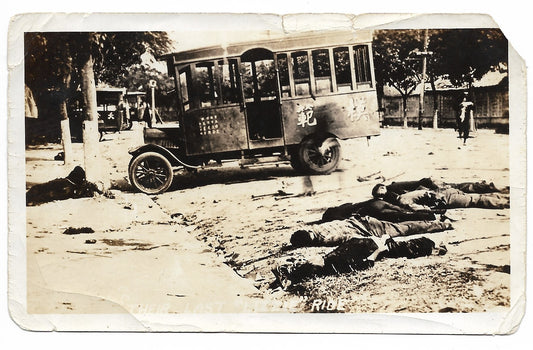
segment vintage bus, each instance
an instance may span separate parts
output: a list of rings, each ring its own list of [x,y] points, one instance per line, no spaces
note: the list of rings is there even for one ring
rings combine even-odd
[[[121,131],[126,130],[130,130],[132,127],[132,123],[127,113],[124,103],[124,99],[125,89],[119,88],[96,88],[98,123],[98,130],[100,134],[100,140],[104,133]]]
[[[106,87],[97,87],[96,92],[98,123],[98,129],[101,141],[105,133],[113,133],[132,129],[132,121],[128,113],[128,109],[124,99],[125,95],[126,89],[122,88]],[[81,91],[77,91],[75,96],[71,101],[69,116],[71,132],[74,137],[81,140],[82,136],[83,112]]]
[[[150,195],[166,191],[172,183],[175,171],[179,169],[196,169],[212,162],[218,163],[230,159],[238,160],[241,167],[270,163],[288,162],[301,173],[328,174],[336,169],[340,160],[340,146],[338,139],[379,136],[380,130],[371,45],[372,35],[370,30],[343,32],[322,32],[293,35],[266,41],[211,47],[168,54],[162,57],[167,63],[169,73],[174,76],[178,98],[178,122],[144,129],[145,145],[130,151],[132,157],[129,167],[130,182],[137,189]]]

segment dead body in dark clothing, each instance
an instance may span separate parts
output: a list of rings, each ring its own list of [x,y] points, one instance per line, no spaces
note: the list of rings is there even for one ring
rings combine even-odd
[[[382,193],[382,198],[392,204],[414,211],[422,211],[433,210],[437,208],[451,209],[454,208],[474,208],[497,209],[509,208],[510,204],[508,189],[500,190],[493,183],[479,182],[470,182],[455,184],[434,181],[430,178],[424,178],[417,181],[394,182],[387,186],[383,184],[379,184],[374,187],[373,192],[378,188]]]
[[[384,198],[390,193],[382,185],[378,185],[373,188],[372,193],[373,198],[364,202],[356,203],[346,203],[337,207],[328,208],[323,215],[322,222],[347,219],[354,215],[372,217],[380,220],[392,222],[417,221],[431,221],[436,220],[435,214],[430,210],[423,210],[415,211],[390,203],[397,198],[395,194],[393,199]]]
[[[421,237],[402,241],[395,241],[390,238],[383,242],[377,242],[375,238],[359,237],[355,237],[339,245],[336,249],[325,255],[322,261],[308,261],[305,257],[293,258],[278,264],[272,271],[276,279],[275,283],[285,288],[289,287],[293,283],[297,283],[307,278],[315,276],[323,276],[344,273],[348,273],[373,267],[375,261],[387,258],[399,258],[404,257],[409,259],[433,255],[444,255],[448,250],[443,246],[438,246],[431,240],[425,237]]]
[[[414,221],[423,220],[431,221],[436,219],[435,214],[429,210],[425,211],[412,211],[390,203],[380,198],[374,198],[367,201],[358,203],[346,203],[337,207],[328,208],[324,213],[322,217],[322,222],[326,222],[336,220],[342,220],[350,217],[355,214],[362,216],[369,216],[381,220],[392,222]]]
[[[404,193],[422,189],[428,189],[434,191],[442,191],[453,188],[453,189],[457,189],[465,193],[490,193],[499,192],[508,193],[509,189],[505,188],[501,189],[496,187],[492,182],[488,183],[484,180],[476,182],[450,183],[437,181],[430,178],[424,178],[414,181],[409,181],[393,182],[385,187],[388,193],[394,193],[400,195]]]
[[[277,281],[284,287],[289,283],[298,279],[315,275],[343,272],[349,267],[352,271],[371,267],[376,259],[388,254],[392,257],[415,257],[429,255],[436,245],[428,238],[406,241],[405,236],[427,233],[440,232],[454,228],[448,222],[436,220],[432,213],[419,213],[411,212],[383,201],[382,197],[386,190],[384,186],[376,186],[372,192],[373,200],[355,204],[350,203],[336,208],[331,208],[326,211],[323,222],[319,224],[309,225],[294,232],[291,237],[290,242],[293,247],[328,246],[339,246],[328,254],[321,263],[307,263],[305,257],[285,264],[278,265],[273,271]],[[401,236],[402,243],[398,245],[392,238]],[[386,217],[390,220],[380,220],[374,216]],[[416,220],[405,220],[417,216]]]
[[[354,215],[347,219],[331,221],[318,224],[307,225],[295,231],[291,236],[290,241],[293,247],[320,246],[337,246],[355,237],[374,237],[386,239],[390,237],[394,237],[407,236],[419,234],[440,232],[453,229],[453,227],[450,222],[437,220],[431,221],[407,221],[396,223],[381,220],[368,216]]]
[[[33,185],[26,193],[26,202],[28,206],[32,206],[56,200],[63,200],[71,198],[93,197],[97,193],[102,193],[94,183],[86,181],[85,172],[80,166],[76,166],[66,178],[58,178],[45,183]]]
[[[506,201],[501,199],[499,195],[482,195],[486,193],[499,191],[492,183],[488,184],[484,182],[452,184],[439,183],[429,178],[425,178],[415,181],[394,182],[387,186],[379,184],[372,189],[372,199],[357,203],[346,203],[337,207],[328,208],[322,216],[322,222],[349,219],[352,215],[369,216],[381,220],[391,222],[418,221],[429,221],[436,220],[435,214],[444,214],[440,219],[447,219],[446,208],[470,207],[493,208],[507,207]],[[470,192],[465,192],[455,188],[463,188]]]
[[[422,189],[405,193],[396,197],[396,203],[412,210],[426,210],[442,202],[444,207],[449,209],[456,208],[473,208],[496,209],[504,209],[510,207],[510,199],[508,195],[496,193],[487,193],[483,194],[475,193],[465,193],[457,189],[449,189],[437,192],[431,191],[426,189]]]

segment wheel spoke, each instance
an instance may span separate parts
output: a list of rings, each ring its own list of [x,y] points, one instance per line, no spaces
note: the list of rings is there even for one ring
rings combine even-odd
[[[142,171],[147,172],[148,170],[147,168],[142,165],[142,163],[140,163],[137,167],[138,169],[139,167]]]
[[[310,156],[313,155],[320,155],[320,151],[319,153],[318,149],[314,148],[310,148],[308,151],[308,153]]]
[[[320,167],[322,167],[326,162],[327,164],[327,160],[317,149],[313,148],[309,148],[311,149],[308,149],[308,156],[310,161],[314,164]]]

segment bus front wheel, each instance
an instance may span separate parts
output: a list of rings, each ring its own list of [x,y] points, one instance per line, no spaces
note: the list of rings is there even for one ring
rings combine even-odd
[[[339,164],[341,156],[340,153],[340,145],[336,138],[330,137],[323,140],[318,140],[314,138],[310,138],[303,140],[299,147],[298,156],[298,161],[303,168],[309,172],[315,174],[328,174],[336,170]]]
[[[129,167],[129,175],[131,183],[137,190],[147,194],[158,194],[164,192],[171,186],[174,177],[172,166],[168,159],[162,155],[156,152],[146,152],[138,155],[131,160]]]

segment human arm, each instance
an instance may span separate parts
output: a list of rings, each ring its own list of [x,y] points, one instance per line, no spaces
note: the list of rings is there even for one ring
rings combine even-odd
[[[382,200],[377,200],[370,204],[368,209],[364,215],[372,216],[378,219],[393,222],[413,221],[420,220],[435,220],[435,216],[432,212],[428,210],[420,211],[415,211],[392,204]]]
[[[422,203],[423,199],[427,197],[427,190],[419,190],[411,192],[398,196],[398,202],[400,205],[413,211],[431,211],[431,207]]]

